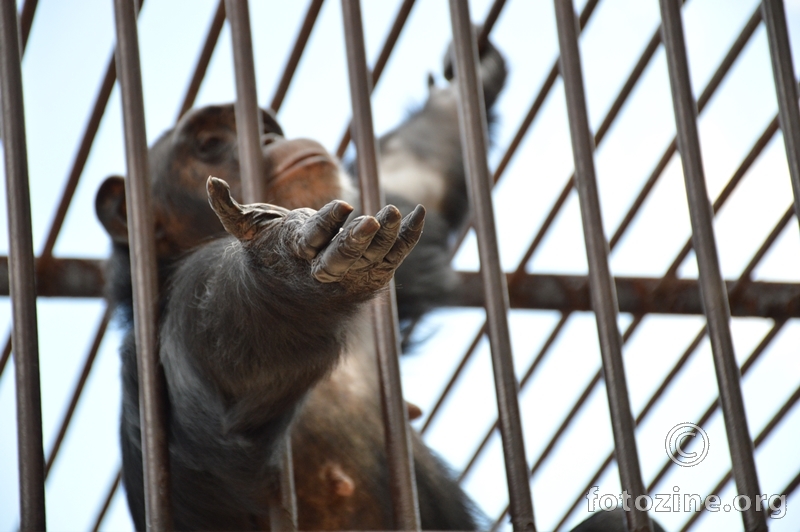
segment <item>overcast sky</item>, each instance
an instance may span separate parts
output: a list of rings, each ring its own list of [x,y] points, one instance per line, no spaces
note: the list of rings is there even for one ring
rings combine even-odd
[[[114,43],[113,3],[108,0],[40,0],[23,64],[35,250],[40,250]],[[119,463],[117,430],[119,407],[118,329],[112,328],[106,338],[47,486],[48,527],[52,530],[81,530],[90,527]],[[513,271],[572,171],[572,159],[562,84],[559,79],[494,194],[503,268]],[[675,133],[664,52],[659,49],[595,157],[605,233],[611,236]],[[765,30],[759,27],[698,123],[709,195],[714,200],[777,111]],[[138,20],[148,141],[173,125],[217,0],[147,0]],[[327,1],[279,115],[288,137],[313,137],[334,151],[351,114],[339,2]],[[509,61],[508,87],[499,100],[490,168],[496,166],[558,54],[552,1],[511,0],[505,8],[491,37]],[[573,314],[520,398],[528,462],[534,462],[601,363],[593,314]],[[659,22],[658,0],[602,0],[580,40],[591,127],[596,130]],[[781,133],[776,134],[717,217],[715,226],[724,277],[735,279],[793,200]],[[425,100],[428,71],[442,84],[441,58],[450,38],[449,10],[445,0],[418,0],[372,100],[376,132],[385,133]],[[532,479],[533,501],[539,530],[552,530],[613,447],[605,389],[598,385],[544,468]],[[49,450],[104,307],[99,300],[51,299],[39,301],[41,375],[45,450]],[[614,275],[661,276],[691,234],[679,156],[674,156],[641,212],[609,258]],[[425,438],[456,471],[462,470],[497,415],[489,354],[485,338],[440,416]],[[55,251],[58,256],[104,258],[110,248],[93,211],[94,192],[107,175],[125,173],[119,92],[115,89]],[[402,361],[406,397],[428,412],[483,320],[483,310],[435,312],[418,330],[419,347]],[[705,339],[636,434],[645,484],[651,480],[664,461],[664,437],[676,423],[697,420],[717,395],[710,348]],[[701,316],[650,316],[623,348],[633,411],[638,413],[705,322]],[[689,0],[683,12],[693,90],[698,95],[758,4],[755,0]],[[745,377],[743,386],[751,435],[757,435],[800,383],[800,319],[788,323]],[[260,103],[268,105],[307,6],[305,2],[264,1],[250,2]],[[574,192],[526,269],[531,272],[585,274],[587,270],[577,198]],[[777,495],[800,469],[800,408],[795,407],[755,453],[762,492]],[[0,381],[0,530],[16,530],[18,507],[13,365],[9,364]],[[692,468],[673,468],[654,491],[708,494],[731,466],[720,413],[705,425],[712,448],[704,463]],[[508,503],[499,437],[495,436],[463,486],[493,520]],[[551,311],[511,311],[512,338],[517,375],[523,374],[561,316]],[[794,217],[753,275],[760,280],[800,282],[800,234]],[[226,24],[196,104],[234,100],[230,35]],[[368,58],[374,61],[400,4],[398,0],[363,2]],[[735,352],[740,364],[772,327],[772,320],[732,319]],[[698,530],[741,530],[741,518],[735,511],[703,516]],[[800,0],[786,1],[796,70],[800,72]],[[121,490],[113,502],[104,530],[132,529]],[[800,530],[800,494],[796,492],[783,519],[771,523],[772,530]],[[461,269],[478,269],[474,239],[469,237],[455,263]],[[619,493],[618,473],[613,466],[599,479],[599,493]],[[689,516],[682,512],[655,515],[669,529],[679,529]],[[0,334],[11,326],[8,299],[0,301]],[[470,1],[473,20],[483,20],[489,0]],[[679,269],[680,276],[697,277],[694,253]],[[0,253],[7,254],[6,217],[0,217]],[[586,517],[584,500],[567,524]],[[719,495],[729,501],[735,493],[730,481]],[[632,318],[620,315],[621,331]]]

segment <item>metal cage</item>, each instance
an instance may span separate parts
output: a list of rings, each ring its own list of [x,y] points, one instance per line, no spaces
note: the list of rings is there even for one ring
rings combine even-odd
[[[460,105],[460,121],[471,204],[471,223],[453,244],[461,281],[453,307],[486,308],[468,316],[444,312],[434,328],[458,327],[463,357],[447,356],[452,366],[430,383],[436,393],[418,392],[425,415],[416,429],[455,466],[460,481],[472,492],[470,478],[499,478],[504,486],[484,508],[497,527],[563,529],[586,515],[577,509],[597,486],[625,491],[633,499],[669,491],[683,448],[651,449],[674,425],[675,416],[705,429],[724,420],[725,443],[712,440],[722,466],[705,475],[707,494],[781,494],[783,507],[741,509],[725,522],[710,512],[686,511],[651,515],[680,530],[742,526],[746,531],[766,530],[772,514],[783,511],[787,530],[800,526],[789,505],[800,480],[797,457],[787,453],[757,467],[758,451],[775,436],[778,451],[799,439],[800,359],[796,341],[800,315],[800,281],[796,261],[789,279],[758,271],[777,245],[789,250],[780,256],[796,259],[800,202],[800,114],[789,30],[800,30],[800,11],[777,0],[714,4],[710,9],[731,9],[724,24],[750,9],[743,25],[727,30],[732,43],[714,63],[700,92],[687,55],[686,9],[714,0],[660,0],[654,31],[631,27],[627,49],[645,48],[624,61],[631,64],[607,73],[602,119],[585,76],[595,56],[583,38],[626,16],[624,1],[586,0],[576,13],[572,0],[556,0],[549,23],[558,46],[519,52],[531,55],[530,69],[513,88],[533,101],[528,108],[501,109],[503,132],[487,158],[486,119],[476,70],[477,50],[489,37],[501,35],[516,3],[499,0],[479,6],[452,0],[444,34],[452,30]],[[101,298],[103,281],[100,259],[56,256],[56,245],[118,80],[120,86],[133,261],[137,346],[139,351],[148,520],[154,530],[170,529],[168,461],[155,346],[155,263],[146,169],[147,139],[137,23],[138,4],[133,0],[114,0],[116,53],[109,59],[40,251],[34,255],[30,194],[41,191],[35,173],[30,185],[21,63],[35,22],[38,0],[0,1],[0,75],[9,236],[8,257],[0,257],[0,295],[9,296],[13,326],[0,357],[0,391],[16,390],[19,513],[9,521],[24,530],[45,530],[45,482],[61,450],[112,317],[105,306],[58,423],[49,428],[44,449],[38,339],[49,332],[37,326],[37,298]],[[356,153],[364,210],[374,213],[381,204],[371,98],[416,7],[414,0],[399,0],[373,65],[368,64],[360,0],[341,0],[352,115],[336,151],[340,157]],[[246,0],[217,1],[177,116],[193,107],[228,21],[234,68],[236,108],[246,200],[258,198],[258,103],[253,39],[262,21],[252,17]],[[385,429],[397,529],[420,529],[402,386],[408,388],[412,376],[401,377],[400,364],[416,376],[425,362],[399,362],[396,316],[390,295],[374,304],[386,414]],[[698,116],[734,83],[731,79],[756,39],[768,41],[768,53],[747,59],[772,70],[771,93],[758,93],[773,114],[763,127],[761,114],[743,125],[751,144],[726,154],[735,170],[726,182],[714,177],[709,187],[706,139],[714,135],[698,132]],[[651,72],[659,68],[666,74],[661,86],[671,94],[671,130],[653,135],[653,170],[636,180],[635,194],[621,194],[597,166],[618,125],[638,97],[659,83]],[[660,247],[679,250],[661,275],[613,273],[634,271],[610,253],[623,246],[666,174],[683,176],[687,204],[661,223],[676,224],[677,239]],[[449,434],[460,422],[437,431],[437,424],[458,408],[478,359],[490,353],[497,409],[465,435]],[[717,215],[732,197],[762,219],[758,241],[742,234],[751,255],[730,265],[720,258]],[[311,0],[300,17],[279,23],[299,26],[269,105],[281,111],[321,11],[338,9],[333,1]],[[579,211],[587,265],[552,273],[532,260],[543,249],[555,247],[553,227]],[[565,113],[557,115],[569,137],[572,159],[568,174],[536,162],[549,144],[533,134],[563,92]],[[781,136],[784,196],[743,198],[735,191]],[[598,342],[590,337],[592,364],[576,358],[563,383],[553,382],[548,367],[556,357],[569,358],[569,337],[585,330],[574,324],[587,313],[594,316]],[[717,383],[705,381],[692,409],[670,409],[669,401],[695,390],[675,383],[693,371],[700,351],[712,358]],[[549,180],[545,201],[505,205],[491,186],[513,172],[527,177],[512,180],[521,199],[536,194],[542,178]],[[116,469],[105,492],[79,494],[98,503],[91,525],[99,530],[121,483]],[[588,407],[605,387],[609,420],[602,411],[596,442],[575,440],[579,424],[597,425]],[[746,389],[749,374],[760,369],[759,359],[770,359],[766,370],[776,375],[773,402],[771,388]],[[657,337],[640,332],[657,322],[675,331],[664,345],[631,346]],[[527,244],[501,254],[506,230],[526,224]],[[295,512],[290,451],[284,459],[283,505]],[[630,530],[648,530],[648,513],[636,503],[626,515]],[[542,487],[533,481],[551,467],[561,466],[569,480]],[[452,439],[465,438],[471,450],[454,460],[446,452]],[[542,318],[526,334],[514,332],[515,315]],[[757,324],[746,341],[733,341],[732,323]],[[570,388],[572,395],[564,401],[547,386]],[[11,435],[14,421],[5,409],[0,422]],[[432,334],[423,322],[413,333],[424,339]],[[663,354],[688,338],[681,355]],[[499,212],[516,210],[517,214],[498,225]],[[666,316],[696,316],[689,322],[670,321]],[[692,230],[683,247],[680,224]],[[278,527],[293,528],[292,521],[274,521]],[[527,150],[526,166],[513,164]],[[538,4],[524,13],[550,10]],[[534,409],[524,397],[540,398]],[[644,421],[658,414],[657,427]],[[689,52],[703,47],[689,41]],[[545,409],[554,419],[539,419]],[[540,433],[534,444],[526,434]]]

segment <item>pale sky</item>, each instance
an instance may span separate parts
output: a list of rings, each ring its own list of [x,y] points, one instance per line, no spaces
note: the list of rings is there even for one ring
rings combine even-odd
[[[23,65],[35,250],[40,250],[114,42],[113,3],[107,0],[40,0]],[[118,465],[119,364],[116,351],[121,335],[115,327],[107,335],[46,489],[49,530],[82,530],[90,527]],[[494,193],[503,267],[513,271],[572,171],[572,159],[563,90],[559,80]],[[660,48],[595,157],[605,233],[612,234],[673,136],[675,128],[664,52]],[[761,25],[698,121],[709,195],[713,201],[777,110],[765,30]],[[217,0],[147,0],[138,22],[148,140],[172,126]],[[313,137],[334,151],[351,114],[339,2],[329,0],[324,6],[279,117],[288,137]],[[558,54],[552,1],[510,0],[491,37],[507,58],[510,74],[497,106],[498,123],[489,162],[495,167]],[[535,376],[520,396],[528,462],[532,464],[601,363],[593,314],[572,315]],[[658,0],[601,0],[580,41],[591,128],[597,128],[659,22]],[[782,135],[778,132],[717,216],[715,226],[723,276],[734,280],[792,201]],[[391,129],[426,98],[426,73],[433,72],[441,84],[441,59],[450,37],[449,9],[445,0],[418,0],[372,100],[377,133]],[[552,530],[613,447],[605,391],[599,385],[532,484],[537,528]],[[98,300],[48,299],[39,301],[40,356],[45,450],[49,450],[103,309]],[[691,233],[679,156],[675,156],[624,238],[609,257],[613,275],[661,276]],[[497,416],[488,347],[485,339],[425,440],[457,471],[463,468]],[[107,175],[125,172],[119,92],[115,90],[55,251],[57,256],[103,258],[109,251],[108,240],[93,213],[94,192]],[[402,361],[405,396],[428,413],[484,318],[482,309],[435,312],[419,329],[420,346]],[[646,485],[665,461],[664,437],[676,423],[697,420],[717,394],[710,348],[706,339],[637,432],[638,450]],[[633,412],[637,414],[705,322],[699,316],[649,316],[623,349]],[[754,0],[689,0],[683,12],[693,90],[699,94],[758,3]],[[788,323],[742,382],[751,436],[756,436],[800,384],[800,319]],[[260,0],[250,3],[260,103],[268,104],[308,3]],[[537,273],[585,274],[587,270],[577,198],[574,192],[526,270]],[[800,408],[795,407],[755,454],[762,493],[777,494],[800,469]],[[13,364],[0,377],[0,520],[0,530],[16,531],[18,508]],[[673,469],[654,491],[708,494],[731,465],[719,412],[705,426],[712,448],[699,466]],[[463,486],[493,520],[508,503],[499,437],[495,436]],[[560,317],[550,311],[512,311],[510,315],[515,370],[522,375]],[[800,282],[800,234],[794,217],[753,275],[760,280]],[[230,35],[226,24],[196,104],[234,100]],[[399,0],[363,2],[368,59],[374,61],[399,6]],[[736,355],[741,364],[772,326],[771,320],[735,318],[731,323]],[[743,522],[737,512],[704,515],[695,530],[740,530]],[[796,72],[800,72],[800,0],[786,4]],[[102,529],[130,530],[132,525],[120,490]],[[771,530],[800,530],[800,493],[794,493],[784,518],[770,522]],[[478,269],[474,240],[471,236],[455,260],[459,269]],[[618,473],[613,466],[599,479],[599,494],[620,492]],[[654,514],[668,530],[681,528],[688,513]],[[0,333],[10,328],[10,305],[5,297],[0,304]],[[470,1],[473,20],[484,19],[490,0]],[[695,278],[698,270],[692,253],[678,270],[681,276]],[[7,254],[6,216],[0,217],[0,253]],[[569,527],[587,516],[585,499],[567,522]],[[732,482],[719,494],[725,502],[735,495]],[[621,331],[631,318],[621,315]]]

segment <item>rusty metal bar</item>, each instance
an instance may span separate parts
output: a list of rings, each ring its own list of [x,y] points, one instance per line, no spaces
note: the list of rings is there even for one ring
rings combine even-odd
[[[262,118],[257,101],[257,96],[249,12],[247,0],[225,0],[225,7],[231,28],[237,97],[235,107],[243,196],[246,203],[264,202],[266,193],[263,177],[261,146]],[[285,436],[282,448],[280,481],[277,496],[269,501],[271,527],[276,530],[297,530],[296,496],[294,490],[294,480],[293,465],[291,458],[291,438],[288,432]]]
[[[486,305],[488,331],[491,349],[499,416],[509,493],[511,520],[515,530],[535,530],[534,519],[517,395],[518,387],[514,371],[507,318],[509,304],[506,280],[500,265],[491,193],[491,184],[486,157],[487,147],[487,121],[483,101],[482,87],[478,78],[478,56],[476,40],[471,23],[468,4],[459,0],[450,0],[450,8],[455,56],[455,70],[459,93],[459,119],[470,203],[477,225],[476,229]]]
[[[311,0],[304,20],[286,65],[271,102],[270,107],[273,111],[278,112],[282,104],[302,55],[323,3],[323,0]]]
[[[420,519],[407,409],[403,400],[398,357],[399,347],[395,288],[393,280],[389,289],[373,302],[372,308],[380,377],[386,450],[395,527],[399,530],[420,530]],[[370,101],[371,86],[366,61],[360,4],[360,0],[342,0],[342,5],[353,116],[353,130],[357,153],[358,174],[361,187],[362,210],[366,213],[375,213],[382,207],[384,200],[378,177],[378,164]]]
[[[647,313],[668,314],[703,314],[697,279],[614,277],[621,311],[638,315]],[[506,274],[511,308],[559,310],[565,312],[592,310],[586,276],[574,275],[530,274],[523,271],[521,275],[514,273]],[[102,297],[103,276],[102,261],[88,259],[54,258],[45,265],[37,262],[36,293],[41,297],[68,297],[97,298]],[[800,317],[800,284],[783,282],[753,282],[742,285],[733,292],[734,281],[725,281],[729,286],[732,315],[778,319]],[[448,306],[484,307],[483,282],[477,272],[458,272],[461,281]],[[6,257],[0,257],[0,296],[7,296],[10,290],[6,281],[9,266]],[[793,215],[791,208],[785,213],[769,238],[774,239]],[[482,335],[477,335],[473,343],[477,344]],[[669,298],[663,297],[663,293],[670,294]]]
[[[800,221],[800,113],[797,106],[798,94],[794,71],[784,8],[782,0],[762,0],[763,11],[770,52],[779,110],[780,125],[784,140],[788,165],[794,196],[795,211]]]
[[[167,530],[172,527],[165,400],[166,394],[158,358],[156,321],[158,300],[157,274],[154,235],[154,220],[151,201],[147,159],[147,148],[135,8],[133,0],[115,0],[115,18],[117,41],[117,60],[122,100],[127,169],[126,194],[133,289],[135,340],[138,362],[139,394],[143,453],[146,519],[148,530]]]
[[[104,312],[83,365],[82,370],[59,428],[58,432],[47,459],[44,474],[46,480],[55,461],[68,428],[71,422],[72,418],[97,355],[101,343],[112,315],[112,310],[107,304]]]
[[[114,479],[111,484],[104,499],[99,512],[95,520],[92,528],[93,532],[98,532],[110,506],[114,496],[120,484],[121,478],[121,469],[118,469]]]
[[[9,279],[11,296],[17,401],[20,514],[20,530],[46,530],[43,450],[38,338],[33,247],[32,242],[31,213],[21,67],[16,8],[12,0],[0,1],[0,100],[2,104],[2,134],[4,150],[10,249],[9,266]]]
[[[642,315],[646,313],[692,315],[704,315],[697,279],[615,277],[614,281],[618,295],[620,312]],[[559,310],[565,312],[592,310],[591,299],[586,276],[539,274],[526,274],[514,284],[514,289],[509,292],[511,308]],[[731,297],[731,313],[735,316],[763,317],[776,319],[800,317],[800,283],[754,282],[742,286],[736,298]],[[458,295],[451,305],[478,307],[483,306],[481,291],[483,287],[479,274],[474,272],[460,272],[461,284]],[[733,290],[734,281],[726,281],[728,290]]]
[[[767,424],[757,436],[753,442],[753,446],[756,448],[760,446],[800,399],[800,387],[798,387],[786,402],[770,420]],[[724,487],[731,478],[731,470],[729,470],[710,493],[720,493]],[[696,511],[689,519],[680,532],[685,532],[691,529],[698,518],[702,515],[702,511]],[[764,528],[766,531],[766,517],[763,511],[757,513],[764,521]],[[736,465],[734,462],[733,471],[733,475],[735,479]],[[756,494],[749,499],[753,501],[760,495]],[[755,510],[755,504],[750,506]]]
[[[617,295],[608,264],[609,249],[604,233],[593,159],[594,145],[588,121],[576,26],[577,17],[571,0],[554,0],[561,56],[560,67],[565,90],[575,168],[575,182],[578,193],[589,267],[589,275],[592,306],[595,313],[616,453],[622,490],[635,499],[641,495],[646,495],[637,452],[633,420],[622,358],[621,338],[617,323],[618,308]],[[634,506],[626,515],[628,529],[636,532],[653,531],[647,513]]]
[[[676,121],[678,145],[680,151],[690,212],[693,239],[696,252],[703,298],[727,434],[738,492],[752,497],[760,492],[753,454],[753,447],[748,428],[729,326],[730,314],[727,292],[722,281],[712,221],[713,215],[708,199],[703,170],[696,120],[697,111],[691,90],[679,2],[673,0],[660,0],[665,46]],[[764,515],[752,508],[741,513],[747,532],[767,529]]]
[[[370,95],[374,88],[378,82],[410,13],[416,0],[404,0],[395,18],[395,20],[385,41],[371,74],[371,82],[369,86]],[[346,128],[336,152],[338,158],[342,158],[350,142],[352,133],[352,120]]]
[[[215,13],[208,31],[200,54],[178,115],[178,120],[187,112],[191,109],[198,93],[223,27],[225,19],[225,4],[224,0],[219,0]]]

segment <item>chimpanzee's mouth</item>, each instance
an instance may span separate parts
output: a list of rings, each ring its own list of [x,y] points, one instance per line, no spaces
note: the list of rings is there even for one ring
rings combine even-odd
[[[301,150],[293,157],[281,164],[272,174],[268,180],[274,183],[290,180],[299,176],[297,175],[313,169],[309,167],[318,167],[329,166],[334,169],[337,166],[329,154],[315,149]]]

